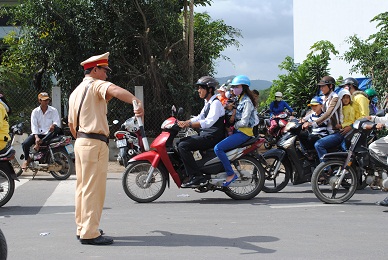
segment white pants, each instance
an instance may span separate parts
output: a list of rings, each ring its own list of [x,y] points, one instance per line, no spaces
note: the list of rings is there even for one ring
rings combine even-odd
[[[385,136],[375,141],[369,145],[369,149],[376,153],[377,155],[382,156],[387,156],[388,154],[388,136]]]

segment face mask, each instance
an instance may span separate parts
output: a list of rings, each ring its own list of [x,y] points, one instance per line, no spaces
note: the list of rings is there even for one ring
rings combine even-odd
[[[281,101],[283,99],[280,97],[276,97],[276,101]]]
[[[236,96],[239,96],[242,92],[243,88],[234,88],[233,91]]]

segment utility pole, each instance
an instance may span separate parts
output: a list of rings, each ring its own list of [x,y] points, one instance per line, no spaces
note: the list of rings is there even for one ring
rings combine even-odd
[[[189,58],[188,56],[189,64],[188,77],[189,83],[192,83],[193,81],[194,67],[194,0],[190,0],[190,4],[189,8],[190,12],[189,21],[189,44],[188,48],[189,52]]]

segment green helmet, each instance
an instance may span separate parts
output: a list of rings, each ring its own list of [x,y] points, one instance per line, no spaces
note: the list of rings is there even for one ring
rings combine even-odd
[[[368,96],[369,98],[373,98],[373,97],[377,96],[377,92],[373,89],[369,88],[370,89],[366,89],[365,92]]]

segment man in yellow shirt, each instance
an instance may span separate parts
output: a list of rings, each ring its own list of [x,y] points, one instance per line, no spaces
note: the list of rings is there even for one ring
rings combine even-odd
[[[76,139],[74,147],[75,153],[76,170],[75,217],[77,228],[77,236],[82,244],[99,245],[107,245],[113,243],[113,239],[102,236],[102,230],[99,230],[99,225],[105,198],[109,154],[108,143],[109,130],[107,118],[107,102],[114,97],[131,104],[135,99],[140,107],[134,109],[135,116],[142,117],[144,112],[140,100],[135,97],[132,93],[106,80],[111,70],[108,65],[109,52],[104,54],[93,56],[81,63],[83,67],[85,76],[83,80],[71,94],[69,100],[69,115],[68,120],[70,129],[72,134]]]

